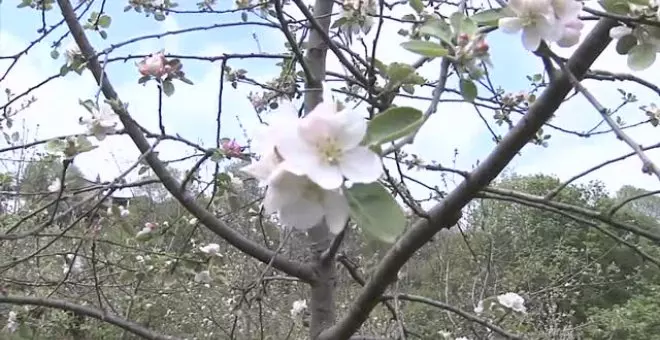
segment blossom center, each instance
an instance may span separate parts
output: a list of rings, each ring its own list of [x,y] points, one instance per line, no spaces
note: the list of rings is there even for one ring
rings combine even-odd
[[[332,137],[328,137],[323,140],[317,144],[317,149],[323,161],[328,164],[332,165],[336,165],[339,161],[342,155],[342,149],[336,139]]]

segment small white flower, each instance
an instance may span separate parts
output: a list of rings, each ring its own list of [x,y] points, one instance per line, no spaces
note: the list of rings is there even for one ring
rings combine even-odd
[[[136,239],[139,241],[143,241],[148,239],[152,237],[154,231],[157,227],[157,225],[153,223],[149,222],[146,222],[144,226],[136,235]]]
[[[6,327],[10,333],[14,333],[18,328],[19,324],[18,325],[17,314],[15,311],[10,311],[8,314],[7,322]]]
[[[57,178],[53,180],[53,181],[48,187],[48,191],[51,192],[59,192],[61,188],[61,182],[59,178]]]
[[[62,266],[63,270],[63,273],[66,275],[71,269],[71,273],[75,275],[82,273],[84,268],[84,264],[82,261],[82,259],[74,254],[67,254],[65,258],[65,262]]]
[[[503,306],[517,312],[526,313],[526,308],[524,305],[524,298],[519,295],[515,293],[510,292],[498,296],[497,298],[499,303]]]
[[[306,300],[298,300],[293,302],[291,311],[290,312],[293,317],[296,317],[300,315],[303,311],[307,309],[307,305]]]
[[[201,271],[195,274],[194,281],[200,283],[211,283],[212,281],[212,279],[210,275],[210,271],[208,270],[203,270],[205,271]]]
[[[219,255],[220,247],[218,244],[214,243],[210,243],[205,246],[200,247],[200,250],[205,253],[211,255],[215,255],[222,256],[220,253]]]
[[[100,109],[93,112],[91,118],[80,118],[80,125],[85,125],[89,133],[93,134],[99,142],[100,141],[104,140],[107,135],[114,132],[118,123],[116,115],[109,104],[105,103],[100,103]]]
[[[190,225],[196,225],[198,223],[198,219],[193,217],[193,218],[190,219],[189,222]]]
[[[129,216],[130,212],[130,211],[123,206],[120,205],[119,208],[119,213],[121,218],[125,218],[125,217]]]
[[[143,263],[144,261],[144,257],[140,255],[139,255],[135,257],[136,261],[140,263]]]
[[[75,58],[82,55],[82,53],[79,47],[76,42],[72,39],[67,45],[65,49],[65,54],[67,61],[67,62],[71,63]]]
[[[484,309],[483,300],[480,300],[476,308],[474,308],[474,312],[477,314],[481,314],[482,313]]]

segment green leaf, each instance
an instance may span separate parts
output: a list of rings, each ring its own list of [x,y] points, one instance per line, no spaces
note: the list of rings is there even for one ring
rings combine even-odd
[[[112,20],[110,16],[106,15],[103,15],[99,17],[98,21],[98,25],[103,28],[104,28],[108,29],[111,24]]]
[[[50,153],[56,153],[62,151],[66,144],[63,140],[58,139],[55,139],[48,141],[45,147],[46,151]]]
[[[106,38],[107,40],[107,36],[108,36],[106,31],[102,30],[101,31],[100,29],[99,34],[101,37],[101,38],[105,40]]]
[[[442,57],[447,55],[448,51],[444,48],[440,44],[432,42],[416,40],[410,40],[412,41],[405,42],[400,45],[407,50],[428,57],[432,58],[437,57]]]
[[[387,68],[387,75],[389,79],[392,83],[421,85],[425,82],[423,78],[417,74],[415,69],[411,66],[405,63],[393,62]]]
[[[604,9],[608,12],[615,14],[625,15],[630,12],[630,6],[627,0],[599,0],[599,2]]]
[[[421,0],[409,0],[409,4],[417,13],[421,13],[424,9],[424,5]]]
[[[421,126],[424,121],[422,112],[412,107],[393,107],[377,115],[369,121],[366,137],[366,144],[379,145],[390,142],[405,136],[415,131]]]
[[[170,81],[163,81],[162,85],[162,89],[164,94],[169,97],[173,95],[175,91],[175,89],[173,83]]]
[[[470,102],[474,102],[477,96],[478,92],[478,90],[474,82],[468,79],[461,79],[460,82],[460,90],[463,97],[466,101]]]
[[[345,192],[349,203],[351,217],[361,229],[371,234],[382,241],[389,243],[393,243],[396,239],[405,229],[406,223],[406,219],[402,209],[386,189],[378,182],[367,184],[356,183]]]
[[[645,43],[643,44],[637,45],[631,48],[628,54],[627,63],[630,69],[634,71],[640,71],[646,69],[651,66],[655,62],[656,58],[656,47],[652,44]]]
[[[59,56],[59,52],[55,49],[53,49],[50,53],[51,58],[53,59],[57,59]]]
[[[637,40],[634,35],[630,34],[622,37],[617,41],[616,45],[616,49],[617,53],[621,55],[625,55],[629,53],[629,52],[633,47],[637,45]]]
[[[445,22],[440,20],[434,19],[429,19],[419,30],[420,33],[429,35],[439,39],[447,44],[452,45],[452,35],[451,27]]]
[[[61,66],[59,74],[60,74],[62,77],[67,75],[70,69],[69,68],[66,64],[65,64]]]
[[[491,26],[496,26],[499,19],[505,17],[505,12],[501,9],[489,9],[487,10],[481,11],[471,16],[470,19],[475,22],[479,24],[485,24]]]
[[[241,12],[241,19],[243,22],[247,22],[248,18],[247,13],[245,12]]]
[[[450,17],[450,23],[456,35],[463,33],[465,33],[469,35],[473,35],[477,32],[478,28],[477,24],[471,19],[466,17],[463,13],[459,12],[454,12]]]

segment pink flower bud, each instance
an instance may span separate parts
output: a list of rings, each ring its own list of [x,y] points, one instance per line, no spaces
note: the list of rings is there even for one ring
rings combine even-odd
[[[168,73],[171,68],[167,63],[163,52],[161,51],[143,59],[138,65],[138,69],[140,73],[144,76],[152,76],[158,78],[160,78]]]
[[[465,33],[462,33],[458,36],[457,43],[460,46],[465,46],[469,43],[470,39],[469,35]]]
[[[234,140],[224,139],[222,142],[222,148],[225,154],[229,157],[237,157],[241,156],[242,151],[242,147]]]
[[[146,227],[144,228],[148,228],[152,231],[156,229],[157,228],[157,224],[150,222],[146,222],[144,226]]]

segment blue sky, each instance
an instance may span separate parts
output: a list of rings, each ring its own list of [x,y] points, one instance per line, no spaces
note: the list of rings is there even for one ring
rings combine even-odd
[[[471,105],[463,103],[441,103],[437,113],[420,132],[416,144],[405,149],[447,166],[452,166],[454,149],[458,148],[457,168],[468,169],[486,156],[494,145],[486,127]],[[220,63],[186,60],[183,68],[196,85],[177,84],[175,96],[164,100],[164,116],[168,133],[178,133],[188,139],[213,146]],[[168,53],[211,56],[226,53],[264,52],[283,53],[284,36],[272,29],[253,26],[237,26],[140,41],[113,51],[111,57],[154,52],[164,48]],[[521,173],[553,173],[565,178],[604,160],[628,152],[627,147],[610,135],[585,139],[549,131],[553,136],[547,149],[529,145],[513,163],[511,169]],[[34,92],[39,101],[25,112],[25,125],[30,128],[29,136],[43,138],[82,131],[76,120],[86,112],[77,104],[78,99],[92,98],[97,89],[87,72],[80,77],[74,74],[56,80]],[[113,20],[107,41],[90,34],[94,46],[98,49],[139,36],[187,28],[240,21],[240,14],[176,14],[161,23],[134,12],[123,13],[124,1],[108,1],[105,8]],[[488,37],[494,68],[490,70],[494,85],[515,92],[528,88],[527,76],[541,71],[539,61],[523,49],[518,36],[493,32]],[[155,84],[137,85],[138,74],[134,65],[135,60],[111,64],[107,69],[110,78],[122,99],[130,104],[131,113],[144,125],[155,130],[157,105]],[[36,29],[42,25],[38,11],[15,8],[15,1],[4,0],[0,5],[0,56],[16,53],[37,37]],[[24,57],[0,88],[10,87],[15,92],[33,86],[48,75],[56,74],[64,59],[51,60],[49,45],[67,29],[62,26]],[[77,163],[90,176],[100,173],[105,180],[120,172],[136,155],[135,147],[122,136],[100,144],[99,150],[80,157]],[[241,85],[236,91],[227,85],[223,106],[223,135],[244,140],[238,120],[250,132],[257,123],[256,117],[246,97],[251,88]],[[585,85],[607,106],[617,105],[617,86],[638,93],[639,102],[622,111],[625,121],[632,123],[643,118],[637,106],[657,100],[657,96],[626,83],[599,83],[586,81]],[[641,174],[639,161],[631,159],[587,178],[604,180],[612,190],[628,183],[651,189],[658,188],[657,180]],[[598,122],[598,114],[579,96],[562,106],[554,123],[566,128],[583,131]],[[383,32],[378,53],[386,64],[393,61],[412,62],[418,58],[398,46],[404,39],[395,34],[402,27],[390,21]],[[230,67],[247,69],[250,77],[267,81],[279,72],[272,60],[231,61]],[[597,68],[618,72],[627,72],[624,59],[614,54],[611,48],[597,62]],[[642,144],[657,143],[657,130],[643,127],[630,132]],[[191,151],[179,145],[163,143],[160,150],[164,158],[177,158]],[[421,74],[431,79],[439,72],[439,60],[420,68]],[[493,125],[493,111],[483,110],[483,115],[500,135],[506,134],[506,128]],[[416,177],[427,182],[440,184],[437,174],[414,173]],[[413,106],[423,111],[427,102],[403,99],[396,104]],[[640,75],[658,84],[658,66]],[[46,16],[49,25],[59,21],[60,13],[55,9]],[[331,56],[328,63],[330,70],[342,72],[336,58]],[[394,15],[401,16],[413,10],[401,7]],[[430,96],[430,90],[418,90],[416,94]],[[3,74],[8,64],[0,60],[0,70]],[[194,9],[194,1],[190,1],[183,9]],[[557,50],[561,55],[570,56],[570,50]],[[356,43],[356,51],[362,51],[363,47]],[[657,153],[649,153],[651,157],[660,158]],[[99,10],[100,1],[91,9]],[[583,37],[592,25],[587,24]],[[248,16],[250,21],[259,20],[252,16]],[[70,41],[66,37],[63,47]]]

